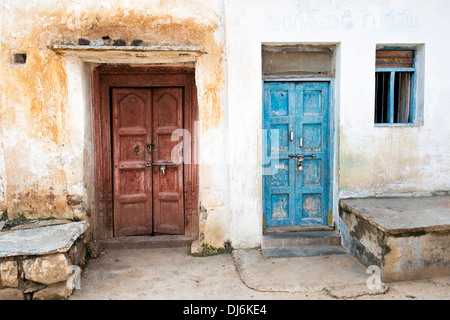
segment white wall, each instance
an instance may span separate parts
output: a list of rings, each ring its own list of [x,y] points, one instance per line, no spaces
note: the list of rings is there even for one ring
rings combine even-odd
[[[450,26],[450,1],[393,0],[389,1],[304,1],[282,0],[276,2],[267,0],[248,1],[226,0],[228,76],[228,99],[230,135],[230,202],[232,214],[231,234],[234,245],[246,246],[257,245],[261,231],[262,201],[260,161],[260,143],[257,134],[261,128],[262,107],[261,44],[273,42],[304,43],[337,43],[335,106],[336,110],[337,140],[334,147],[337,154],[337,170],[335,179],[335,201],[340,197],[404,194],[429,194],[437,190],[450,190],[450,121],[446,115],[450,101],[450,94],[448,90],[450,65],[447,55],[449,45],[442,36]],[[406,127],[374,127],[374,93],[375,49],[377,44],[423,44],[420,54],[423,59],[423,81],[424,122],[422,126]],[[337,205],[333,217],[337,217]]]

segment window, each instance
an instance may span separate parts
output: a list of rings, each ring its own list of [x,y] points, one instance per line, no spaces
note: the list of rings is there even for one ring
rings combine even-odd
[[[413,124],[415,117],[414,92],[416,75],[415,60],[415,50],[395,49],[377,49],[376,54],[375,94],[375,124]]]
[[[318,77],[330,77],[334,75],[334,46],[304,45],[266,45],[262,44],[262,74],[264,78],[295,77],[315,76]]]

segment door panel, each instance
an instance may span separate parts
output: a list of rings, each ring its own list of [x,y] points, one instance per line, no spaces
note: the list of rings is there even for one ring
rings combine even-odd
[[[269,169],[263,177],[263,203],[266,226],[282,226],[316,224],[326,224],[328,190],[328,142],[329,84],[324,82],[265,82],[264,87],[264,103],[263,126],[267,134],[267,144],[266,149],[263,153],[263,163],[267,165]],[[295,170],[298,166],[298,158],[288,156],[295,155],[304,157],[301,171]]]
[[[151,173],[150,169],[146,167],[146,163],[151,162],[151,153],[147,152],[145,146],[147,141],[151,141],[151,92],[147,89],[133,89],[113,88],[112,93],[113,163],[114,221],[114,235],[119,236],[152,234],[152,206]]]
[[[172,160],[172,150],[180,141],[172,141],[172,132],[183,127],[183,88],[154,88],[153,93],[152,103],[153,105],[153,141],[156,146],[153,152],[153,185],[154,202],[153,204],[154,226],[154,232],[168,234],[184,234],[183,163],[175,164]],[[170,165],[165,165],[165,169],[155,163],[170,163]]]
[[[183,165],[184,199],[184,235],[189,236],[198,236],[199,224],[198,226],[199,209],[198,198],[199,194],[198,157],[197,122],[199,118],[197,98],[197,88],[195,84],[195,70],[190,67],[146,66],[132,66],[106,65],[97,67],[93,70],[92,77],[93,126],[94,128],[93,143],[95,151],[95,161],[94,165],[95,177],[95,212],[92,218],[94,223],[93,234],[94,239],[109,239],[115,237],[114,215],[115,203],[114,194],[119,192],[114,190],[115,182],[115,169],[113,147],[113,98],[112,94],[113,88],[148,88],[150,92],[154,88],[172,88],[177,87],[183,89],[183,128],[192,135],[185,136],[182,143],[177,144],[178,151],[184,146],[190,146],[189,152],[184,154],[187,158]],[[148,168],[152,177],[153,168]]]
[[[183,91],[181,87],[171,88],[112,88],[113,175],[114,203],[114,236],[146,235],[157,234],[184,234],[183,163],[179,158],[176,164],[172,160],[172,150],[179,141],[172,141],[172,134],[174,130],[183,128]],[[148,149],[148,143],[153,146]]]
[[[265,203],[264,207],[266,214],[266,224],[271,225],[290,225],[295,224],[295,202],[293,201],[295,197],[295,177],[293,169],[294,161],[288,158],[289,154],[294,152],[294,147],[290,140],[291,131],[294,132],[295,120],[295,92],[293,83],[266,83],[264,101],[265,102],[264,127],[266,129],[268,150],[265,156],[264,163],[269,165],[271,175],[265,176]]]
[[[306,157],[303,163],[303,171],[297,173],[297,183],[296,204],[299,214],[297,218],[300,225],[317,224],[326,224],[327,220],[328,188],[328,141],[329,87],[328,83],[322,82],[307,82],[296,85],[296,96],[300,102],[297,105],[297,129],[295,149],[296,154],[305,155],[310,155],[314,154],[314,158]],[[299,139],[302,139],[301,146]]]

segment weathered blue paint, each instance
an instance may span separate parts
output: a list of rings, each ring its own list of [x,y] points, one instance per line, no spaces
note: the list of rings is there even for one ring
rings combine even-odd
[[[389,72],[393,71],[404,72],[413,72],[417,69],[413,68],[376,68],[375,71],[378,72]]]
[[[266,226],[278,226],[320,224],[326,224],[329,196],[329,149],[330,139],[329,131],[330,101],[329,82],[265,81],[264,88],[263,126],[266,131],[268,144],[267,151],[263,153],[263,161],[270,169],[263,179],[263,204]],[[308,157],[304,158],[302,171],[296,171],[298,158],[288,158],[290,154],[306,156],[314,154],[314,158]]]

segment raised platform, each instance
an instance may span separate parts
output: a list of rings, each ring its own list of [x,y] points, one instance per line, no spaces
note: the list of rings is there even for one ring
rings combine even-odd
[[[379,267],[382,281],[387,282],[430,278],[450,275],[450,195],[442,196],[348,199],[340,200],[340,230],[342,237],[342,245],[365,266],[375,265]]]
[[[20,256],[31,256],[48,255],[56,253],[64,253],[68,251],[77,239],[85,233],[89,225],[88,222],[83,221],[68,223],[67,221],[51,220],[44,224],[40,225],[36,222],[25,225],[20,229],[16,227],[11,230],[0,233],[0,258]]]
[[[37,220],[13,227],[0,230],[0,300],[44,300],[65,299],[71,295],[75,287],[79,285],[81,269],[86,263],[86,250],[84,242],[84,235],[90,225],[86,221],[74,222],[66,220]]]

